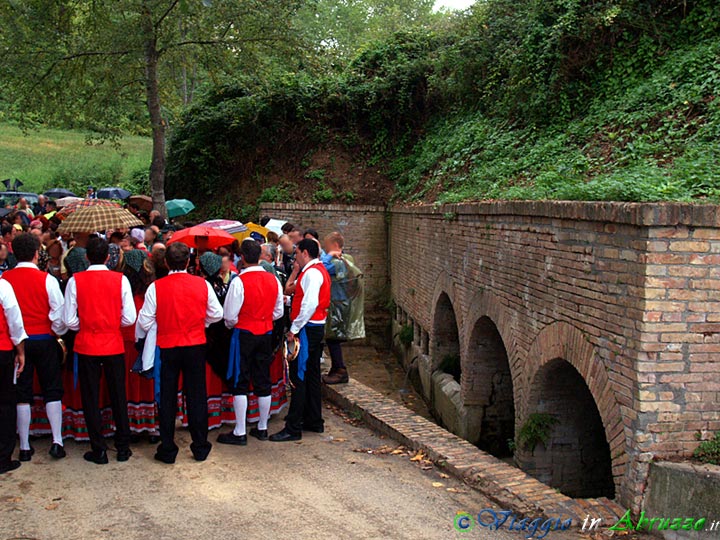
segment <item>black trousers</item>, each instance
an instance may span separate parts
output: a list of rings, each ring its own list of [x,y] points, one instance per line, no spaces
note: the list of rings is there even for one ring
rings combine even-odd
[[[346,369],[343,357],[342,349],[342,345],[343,341],[339,340],[331,339],[327,339],[326,341],[328,349],[330,354],[331,362],[331,371],[336,371],[339,369]]]
[[[179,449],[174,440],[177,406],[177,397],[180,373],[182,373],[184,389],[187,404],[188,426],[192,438],[191,449],[195,458],[204,459],[209,453],[212,446],[208,439],[208,409],[207,402],[205,345],[161,349],[161,378],[159,412],[159,424],[161,443],[156,453],[163,458],[175,459]]]
[[[323,350],[324,326],[305,326],[308,342],[308,356],[304,380],[300,380],[297,373],[298,361],[291,362],[289,368],[290,379],[294,386],[292,393],[290,406],[286,421],[286,430],[293,434],[300,434],[303,428],[318,429],[324,426],[324,422],[322,418],[321,391],[321,373],[320,362]]]
[[[229,390],[234,395],[247,395],[250,381],[253,385],[253,392],[259,397],[271,395],[272,383],[270,377],[270,367],[273,358],[272,335],[257,335],[241,332],[239,336],[241,355],[240,376],[236,386],[233,381],[228,381]]]
[[[102,422],[99,404],[100,378],[104,371],[115,426],[115,447],[119,450],[129,449],[130,439],[130,431],[127,406],[125,363],[123,354],[104,356],[91,356],[78,354],[78,373],[84,416],[92,449],[96,451],[107,450],[108,446],[102,435]]]
[[[16,389],[13,383],[14,373],[14,360],[15,356],[14,351],[0,351],[0,464],[6,463],[10,461],[14,452],[16,441]]]
[[[17,389],[17,403],[33,404],[33,383],[35,370],[37,372],[39,381],[43,394],[44,402],[48,403],[61,400],[63,395],[63,387],[61,363],[58,353],[57,341],[53,338],[39,340],[25,340],[25,367],[22,373],[18,376]]]

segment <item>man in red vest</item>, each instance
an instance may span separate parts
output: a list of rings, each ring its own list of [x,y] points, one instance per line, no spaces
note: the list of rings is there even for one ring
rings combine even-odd
[[[223,311],[212,286],[202,278],[188,274],[189,248],[178,241],[168,245],[165,261],[170,271],[169,275],[156,281],[147,288],[144,304],[138,316],[138,325],[147,333],[155,324],[157,328],[157,345],[160,349],[160,382],[159,425],[161,442],[155,454],[155,459],[168,464],[174,463],[179,449],[174,441],[179,375],[183,375],[184,390],[187,402],[189,430],[192,438],[191,450],[196,461],[205,461],[213,445],[207,440],[208,419],[205,356],[206,340],[205,327],[222,319]]]
[[[244,268],[238,278],[231,281],[224,305],[224,317],[226,326],[234,329],[231,342],[227,380],[232,395],[236,422],[233,432],[219,435],[218,443],[242,445],[247,445],[246,426],[248,384],[252,379],[253,391],[258,396],[259,418],[258,426],[250,431],[251,435],[261,440],[268,440],[267,426],[271,405],[271,390],[270,367],[273,357],[272,336],[273,322],[284,315],[283,291],[279,280],[259,265],[261,247],[255,240],[247,239],[240,246]]]
[[[127,408],[124,344],[121,327],[131,326],[135,322],[136,312],[129,281],[122,273],[109,271],[106,265],[109,251],[107,240],[92,237],[87,243],[86,256],[90,264],[87,270],[74,274],[67,284],[63,314],[64,322],[69,329],[78,331],[73,345],[76,355],[83,409],[92,450],[84,454],[84,459],[97,464],[108,464],[107,444],[101,433],[102,424],[99,403],[100,376],[104,372],[115,425],[115,443],[118,461],[127,461],[132,454],[130,447],[130,432]]]
[[[49,453],[55,460],[66,456],[62,439],[62,404],[63,388],[61,360],[58,354],[56,336],[63,335],[67,330],[62,318],[64,300],[57,279],[48,273],[40,271],[37,266],[40,244],[38,237],[24,232],[13,239],[13,251],[18,261],[16,268],[5,272],[2,277],[8,281],[13,288],[19,304],[28,338],[25,348],[26,364],[23,372],[17,379],[17,425],[20,447],[19,461],[30,461],[34,451],[29,442],[34,375],[36,371],[42,389],[46,412],[51,429],[53,440]]]
[[[271,441],[281,442],[301,440],[303,431],[324,432],[321,403],[321,380],[320,361],[323,349],[324,329],[331,296],[331,278],[322,263],[318,258],[320,250],[319,243],[313,239],[303,239],[296,245],[296,261],[302,269],[298,275],[290,313],[291,326],[286,338],[293,340],[298,336],[300,344],[300,349],[297,359],[290,364],[290,379],[294,386],[292,393],[291,402],[284,429],[270,437]]]
[[[24,342],[27,337],[24,329],[21,311],[12,287],[6,280],[0,280],[0,474],[12,471],[20,467],[21,463],[11,458],[15,448],[16,432],[16,404],[15,381],[16,376],[22,373],[25,361]]]

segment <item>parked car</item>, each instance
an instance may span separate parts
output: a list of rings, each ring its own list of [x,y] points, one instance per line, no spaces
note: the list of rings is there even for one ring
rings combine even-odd
[[[38,194],[29,192],[9,191],[0,191],[0,207],[5,207],[9,205],[15,206],[20,198],[25,198],[29,206],[31,207],[38,202]]]

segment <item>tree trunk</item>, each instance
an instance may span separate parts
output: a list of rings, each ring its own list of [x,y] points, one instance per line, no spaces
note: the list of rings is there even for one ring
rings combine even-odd
[[[150,170],[150,183],[153,208],[159,211],[163,216],[167,217],[165,202],[164,182],[166,161],[165,154],[165,123],[162,117],[158,78],[158,65],[159,57],[152,19],[147,13],[145,33],[146,41],[145,64],[145,78],[147,105],[152,127],[152,158]]]

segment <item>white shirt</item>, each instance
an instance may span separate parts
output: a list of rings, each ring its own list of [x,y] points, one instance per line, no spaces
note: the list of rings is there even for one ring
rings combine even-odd
[[[226,327],[230,329],[234,327],[237,323],[239,314],[244,302],[244,285],[239,276],[230,283],[224,304],[223,315]],[[282,287],[278,279],[276,277],[277,287],[277,293],[276,300],[272,316],[274,321],[280,319],[284,313],[284,299]],[[260,266],[252,266],[241,271],[241,275],[250,272],[267,272]]]
[[[78,316],[77,295],[77,291],[75,277],[71,277],[66,287],[65,300],[63,311],[63,320],[68,329],[76,331],[80,329],[80,320]],[[122,276],[122,286],[121,290],[122,298],[121,326],[125,327],[133,325],[136,320],[136,310],[129,281],[125,276]],[[86,271],[111,271],[103,264],[99,265],[90,265]],[[101,302],[103,299],[96,299]]]
[[[300,283],[304,294],[298,315],[292,323],[289,331],[296,335],[311,319],[319,304],[319,295],[320,289],[324,281],[323,275],[319,269],[312,267],[318,264],[322,264],[320,260],[316,258],[308,262],[303,269],[303,274]],[[312,323],[325,324],[325,318],[321,320],[313,320]]]
[[[52,330],[56,335],[61,336],[67,332],[67,328],[63,320],[63,313],[64,299],[57,279],[48,273],[46,279],[46,289],[48,296],[50,311],[48,316],[51,323]],[[21,262],[17,264],[16,268],[31,268],[39,271],[37,266],[31,262]]]
[[[13,344],[17,345],[28,337],[24,329],[21,311],[15,294],[13,289],[9,282],[5,280],[0,280],[0,304],[4,310],[5,315],[9,330],[10,338]]]
[[[138,324],[145,332],[149,331],[156,321],[157,308],[157,304],[155,283],[152,283],[147,289],[143,306],[138,315]],[[223,316],[223,310],[210,283],[205,280],[208,290],[208,300],[206,309],[205,324],[205,328],[211,324],[222,320]],[[188,273],[184,271],[170,271],[169,275],[177,273]]]

